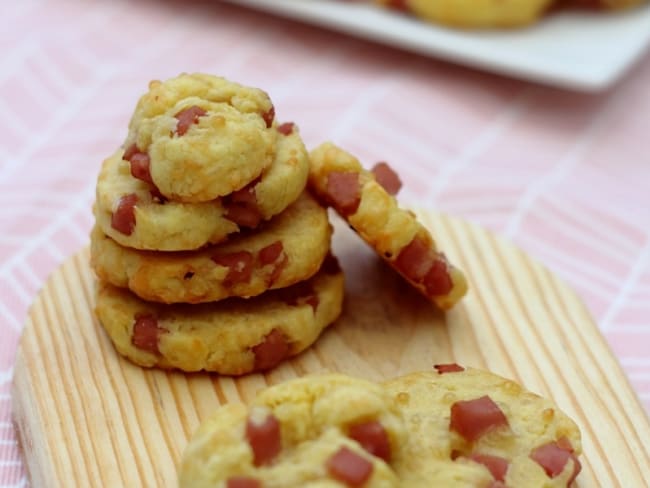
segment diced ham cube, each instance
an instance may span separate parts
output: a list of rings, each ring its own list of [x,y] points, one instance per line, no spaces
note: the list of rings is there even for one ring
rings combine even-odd
[[[223,201],[226,212],[225,217],[242,227],[254,228],[261,222],[262,216],[259,209],[255,191],[255,187],[259,181],[259,178],[254,181],[243,188],[225,197]]]
[[[273,105],[272,105],[270,109],[266,112],[262,114],[262,117],[266,124],[266,127],[269,128],[273,125],[273,123],[275,116],[275,109]]]
[[[541,466],[549,477],[553,478],[562,473],[569,459],[573,460],[573,472],[567,483],[567,487],[573,482],[581,470],[581,465],[577,457],[573,452],[573,448],[567,438],[563,438],[555,442],[550,442],[538,447],[530,453],[530,457]]]
[[[287,136],[293,133],[295,124],[292,122],[282,123],[277,129],[278,131],[279,132],[284,135]]]
[[[183,136],[189,130],[190,126],[198,122],[199,118],[206,115],[207,113],[203,108],[196,106],[192,106],[188,108],[181,111],[174,116],[178,121],[176,131],[179,136]]]
[[[465,371],[465,368],[455,363],[452,363],[448,364],[437,364],[433,366],[437,370],[438,374],[443,374],[447,373],[460,372]]]
[[[373,167],[371,171],[374,175],[376,180],[386,191],[389,195],[396,195],[399,191],[402,185],[402,183],[396,172],[385,162],[379,162]]]
[[[135,194],[130,194],[122,197],[119,201],[117,208],[113,213],[111,219],[111,226],[119,232],[127,236],[132,234],[136,224],[135,211],[135,207],[138,202],[138,196]]]
[[[356,212],[360,203],[360,195],[359,174],[355,172],[334,172],[329,173],[327,184],[327,194],[335,208],[339,212],[344,216],[352,215]]]
[[[477,399],[465,401],[459,401],[453,404],[451,408],[450,430],[454,431],[461,435],[466,440],[471,442],[476,440],[487,432],[495,428],[509,425],[505,416],[499,407],[490,397],[486,395]]]
[[[402,249],[395,261],[395,267],[405,276],[409,279],[415,282],[419,282],[425,278],[433,263],[433,259],[430,245],[425,242],[420,236],[416,235],[407,246]]]
[[[363,485],[371,476],[373,469],[372,463],[363,457],[346,447],[343,447],[329,458],[326,465],[327,469],[331,476],[344,483],[348,486],[355,487]]]
[[[275,367],[289,355],[290,347],[286,337],[279,329],[273,329],[270,333],[265,336],[262,342],[252,347],[251,349],[255,357],[254,370],[259,371],[266,370]]]
[[[382,424],[377,421],[371,421],[349,426],[348,436],[356,441],[368,452],[374,456],[380,458],[389,463],[391,459],[391,448],[388,435]]]
[[[273,267],[269,275],[268,280],[269,286],[273,284],[278,278],[288,263],[288,256],[283,253],[283,245],[281,241],[275,241],[275,242],[267,246],[259,251],[258,256],[261,265],[265,266],[273,263]]]
[[[253,255],[247,251],[240,251],[222,255],[216,255],[211,258],[217,265],[228,267],[228,272],[224,280],[224,285],[231,286],[241,283],[248,283],[251,277],[253,266]]]
[[[246,425],[246,438],[253,452],[253,464],[256,466],[269,465],[281,450],[281,434],[280,425],[277,419],[273,414],[270,414],[260,421],[249,416]]]
[[[159,327],[157,318],[152,314],[141,314],[139,313],[135,315],[131,341],[134,346],[142,350],[155,354],[159,354],[159,340],[161,335],[168,332],[166,329]]]
[[[125,150],[123,157],[124,160],[129,161],[132,176],[153,185],[153,181],[150,172],[150,159],[148,154],[139,150],[135,143]]]
[[[425,276],[423,282],[429,296],[435,296],[444,295],[450,292],[453,287],[453,283],[449,274],[448,266],[446,260],[438,258],[433,263],[431,267]]]
[[[258,254],[259,259],[262,266],[274,263],[280,256],[283,251],[283,246],[282,242],[278,240],[260,250]]]

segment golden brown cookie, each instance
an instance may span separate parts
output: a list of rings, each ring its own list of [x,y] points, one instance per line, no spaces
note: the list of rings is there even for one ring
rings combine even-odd
[[[339,374],[305,377],[270,387],[260,393],[250,406],[235,404],[221,407],[200,426],[185,450],[179,474],[180,488],[224,487],[229,488],[367,487],[424,488],[556,488],[568,486],[579,472],[580,434],[574,423],[551,402],[527,391],[515,383],[485,371],[451,365],[436,365],[437,371],[413,373],[379,384]]]
[[[207,244],[221,242],[230,234],[238,232],[240,227],[251,228],[281,212],[299,197],[306,185],[309,162],[307,153],[296,127],[292,123],[277,127],[278,135],[277,150],[273,164],[257,179],[236,192],[214,201],[197,203],[183,203],[165,199],[149,184],[132,176],[130,163],[122,158],[122,150],[117,152],[103,163],[97,182],[95,213],[97,224],[104,233],[123,246],[147,250],[177,251],[197,249]]]
[[[415,373],[388,381],[383,385],[398,404],[404,417],[409,439],[404,457],[405,463],[397,468],[404,477],[404,486],[487,487],[515,487],[519,488],[552,487],[567,487],[581,470],[577,457],[581,452],[581,437],[576,424],[548,400],[525,390],[517,383],[485,371],[451,365],[437,365],[437,371]]]
[[[134,175],[154,184],[163,196],[173,200],[188,202],[207,202],[241,189],[261,174],[273,162],[277,135],[273,127],[274,108],[267,94],[261,90],[240,85],[219,77],[203,74],[183,74],[164,82],[151,81],[148,92],[140,98],[129,125],[129,133],[124,145],[126,152],[125,159],[131,161]]]
[[[226,243],[193,251],[166,252],[140,251],[120,246],[96,226],[91,235],[91,264],[100,279],[119,287],[128,288],[142,299],[167,303],[197,303],[221,300],[230,296],[249,297],[258,295],[269,289],[284,288],[309,278],[318,271],[329,250],[331,230],[326,210],[317,203],[308,193],[304,193],[300,198],[282,213],[253,232],[239,234]]]
[[[518,27],[529,25],[539,19],[554,0],[396,0],[375,0],[378,4],[409,13],[430,22],[442,24],[454,27],[469,28],[485,28]]]
[[[179,488],[245,487],[259,488],[364,486],[369,487],[400,487],[399,481],[391,465],[406,439],[400,413],[391,397],[377,384],[343,375],[329,374],[320,376],[309,376],[271,387],[259,394],[249,407],[238,404],[223,406],[199,428],[185,451],[179,475]]]
[[[189,372],[203,370],[228,375],[238,375],[272,368],[285,359],[299,353],[314,343],[324,329],[338,317],[342,308],[344,285],[343,275],[335,258],[326,260],[321,270],[311,279],[283,289],[271,291],[250,299],[233,298],[214,303],[191,305],[182,304],[174,305],[157,304],[143,301],[128,291],[100,281],[97,294],[96,315],[119,353],[141,366],[178,369]]]
[[[364,170],[358,160],[350,154],[330,143],[325,143],[312,151],[310,157],[311,163],[309,179],[310,188],[324,204],[331,205],[370,246],[392,267],[397,271],[412,285],[439,307],[445,309],[452,307],[467,292],[467,282],[462,272],[450,264],[444,255],[438,249],[428,230],[420,223],[412,212],[400,208],[392,194],[396,193],[402,183],[386,164],[376,166],[372,172]]]

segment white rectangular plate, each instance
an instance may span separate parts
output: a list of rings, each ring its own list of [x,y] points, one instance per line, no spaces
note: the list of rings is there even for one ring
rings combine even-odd
[[[562,87],[585,91],[600,91],[614,84],[643,53],[650,43],[650,5],[620,13],[604,13],[579,11],[552,13],[535,25],[518,30],[498,31],[462,31],[429,24],[367,4],[327,0],[226,0],[232,3],[250,7],[341,31],[353,35],[428,55],[502,74]]]

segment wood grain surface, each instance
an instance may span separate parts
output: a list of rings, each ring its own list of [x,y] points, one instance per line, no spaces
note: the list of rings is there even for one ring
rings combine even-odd
[[[14,416],[33,487],[176,487],[176,466],[192,432],[220,403],[249,400],[265,386],[314,372],[338,371],[374,380],[431,368],[433,363],[455,362],[489,370],[515,380],[534,392],[551,398],[580,425],[583,437],[583,468],[577,487],[650,487],[650,422],[617,362],[583,304],[564,283],[520,251],[483,230],[464,222],[429,213],[421,216],[451,260],[466,270],[472,290],[461,304],[446,314],[437,311],[383,264],[346,226],[336,223],[334,248],[346,273],[347,292],[344,314],[311,349],[267,374],[234,378],[203,374],[187,374],[142,369],[118,357],[93,315],[94,276],[89,268],[87,249],[72,257],[51,276],[31,308],[17,356],[13,388]]]

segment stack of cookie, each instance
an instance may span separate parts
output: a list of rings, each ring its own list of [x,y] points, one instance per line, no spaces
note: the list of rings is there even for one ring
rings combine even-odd
[[[125,145],[104,162],[98,178],[95,210],[96,224],[91,236],[91,263],[99,279],[96,313],[118,351],[137,364],[190,371],[204,370],[233,375],[268,369],[309,347],[342,310],[343,275],[330,251],[331,228],[326,210],[305,191],[309,168],[308,155],[294,123],[277,124],[273,104],[266,93],[209,75],[182,75],[164,82],[153,81],[135,108]]]

